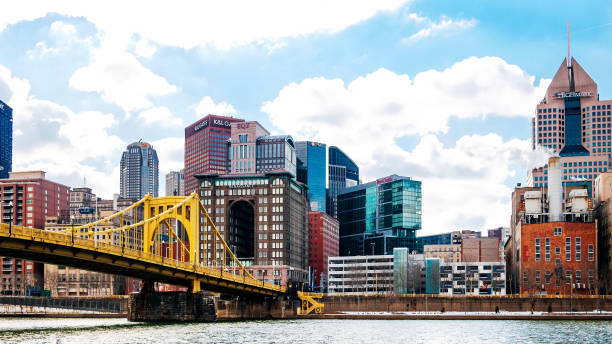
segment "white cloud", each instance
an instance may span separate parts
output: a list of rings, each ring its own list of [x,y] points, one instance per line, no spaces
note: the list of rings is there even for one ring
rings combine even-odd
[[[156,150],[160,164],[159,179],[159,184],[160,196],[164,195],[165,185],[165,176],[168,172],[183,169],[184,165],[184,137],[169,137],[151,142],[152,146]]]
[[[141,38],[133,44],[133,50],[135,54],[141,57],[150,58],[154,55],[157,50],[157,47],[150,42],[149,40],[142,38]]]
[[[183,121],[179,118],[174,116],[169,108],[164,106],[147,109],[138,114],[138,118],[143,120],[148,126],[154,123],[158,123],[181,126]]]
[[[93,56],[91,64],[76,70],[70,79],[70,87],[81,91],[98,92],[105,101],[115,103],[127,112],[147,108],[153,106],[150,97],[170,94],[177,92],[177,87],[168,83],[166,79],[154,73],[142,65],[132,54],[111,49],[97,48],[92,52]]]
[[[182,1],[180,5],[170,2],[147,2],[145,7],[141,1],[121,2],[120,10],[109,1],[85,2],[78,0],[55,2],[42,0],[16,2],[5,8],[0,19],[0,32],[9,24],[43,17],[50,12],[72,17],[84,17],[97,25],[99,29],[110,35],[120,37],[125,43],[135,34],[161,45],[173,46],[189,49],[199,46],[212,45],[221,49],[228,49],[238,45],[276,42],[286,38],[303,36],[315,33],[334,33],[373,17],[378,13],[395,11],[410,0],[347,0],[327,1],[323,0],[303,1],[269,0],[264,3],[245,0],[212,1],[206,2],[196,0]]]
[[[27,54],[28,58],[33,60],[40,59],[48,55],[53,55],[58,53],[60,49],[52,47],[47,47],[46,43],[41,41],[36,43],[34,48],[26,51],[26,56]]]
[[[70,36],[75,35],[77,31],[74,25],[66,23],[62,21],[56,21],[51,24],[50,29],[50,33],[58,35],[66,36]]]
[[[45,170],[49,179],[71,186],[81,185],[84,176],[97,193],[105,197],[109,197],[118,190],[118,174],[116,170],[121,152],[125,143],[118,137],[109,132],[116,123],[113,114],[106,114],[95,111],[87,111],[76,113],[64,106],[45,100],[38,99],[29,93],[30,88],[29,81],[12,77],[11,72],[5,66],[0,66],[0,99],[11,99],[7,102],[13,108],[14,126],[15,133],[13,147],[13,170],[31,170],[38,169]]]
[[[423,180],[424,208],[424,227],[426,232],[449,230],[455,226],[481,225],[486,226],[506,224],[508,219],[509,189],[504,183],[513,175],[513,168],[526,168],[532,159],[528,141],[512,140],[504,143],[498,135],[468,136],[459,139],[454,147],[445,147],[435,135],[446,132],[450,118],[481,118],[486,116],[509,117],[530,117],[534,106],[541,98],[550,80],[541,80],[536,85],[534,77],[496,57],[470,57],[442,71],[430,70],[418,74],[413,78],[382,69],[358,78],[346,85],[341,79],[312,78],[285,86],[274,100],[264,103],[261,110],[268,114],[272,123],[282,132],[290,133],[298,139],[310,139],[341,147],[360,165],[362,178],[368,180],[394,173],[410,176]],[[411,136],[421,136],[420,142],[411,152],[399,146],[398,139]]]
[[[412,42],[420,40],[442,32],[457,31],[464,30],[475,26],[477,23],[477,19],[454,19],[443,16],[437,23],[429,19],[430,18],[421,17],[415,14],[409,14],[408,18],[418,23],[426,23],[427,26],[405,39],[405,41]]]
[[[197,106],[195,106],[196,117],[201,117],[209,114],[220,115],[233,115],[237,113],[235,109],[232,105],[222,101],[216,104],[210,96],[204,96]]]

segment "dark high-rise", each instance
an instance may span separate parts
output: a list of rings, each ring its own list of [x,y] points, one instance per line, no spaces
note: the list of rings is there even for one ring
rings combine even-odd
[[[359,255],[372,255],[393,254],[393,247],[407,247],[411,252],[419,249],[415,232],[421,228],[422,207],[421,182],[407,177],[392,175],[372,182],[344,189],[338,196],[338,218],[340,225],[340,256]]]
[[[297,159],[297,180],[307,185],[311,211],[326,211],[326,144],[308,141],[299,141],[295,143]]]
[[[10,177],[8,173],[12,171],[12,138],[13,126],[12,109],[6,104],[0,100],[0,179],[6,178]]]
[[[326,205],[326,210],[328,214],[337,219],[337,197],[339,192],[348,187],[359,185],[359,168],[344,152],[337,147],[330,145],[328,155],[328,185]]]
[[[128,146],[126,151],[123,152],[120,164],[120,197],[127,198],[140,199],[148,193],[157,198],[159,185],[159,162],[156,152],[151,145],[145,142],[134,142]]]

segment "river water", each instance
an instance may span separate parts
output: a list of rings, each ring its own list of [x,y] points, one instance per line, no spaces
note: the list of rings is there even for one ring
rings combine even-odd
[[[215,343],[419,343],[612,343],[612,321],[576,321],[462,320],[297,320],[175,324],[148,324],[130,323],[123,319],[43,319],[5,318],[0,320],[0,343]]]

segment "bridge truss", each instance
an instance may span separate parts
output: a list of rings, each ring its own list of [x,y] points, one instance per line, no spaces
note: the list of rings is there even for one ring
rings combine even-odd
[[[261,295],[278,295],[284,293],[286,288],[275,284],[256,280],[234,254],[217,228],[195,192],[186,197],[176,196],[154,198],[149,195],[119,212],[94,222],[57,231],[45,230],[5,224],[0,224],[0,255],[134,277],[149,281],[156,281],[187,286],[193,293],[203,289],[238,294]]]

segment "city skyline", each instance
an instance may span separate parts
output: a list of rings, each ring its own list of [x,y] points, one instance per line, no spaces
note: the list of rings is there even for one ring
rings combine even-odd
[[[534,17],[532,26],[518,27],[507,21],[492,22],[476,4],[429,4],[419,1],[397,1],[388,3],[356,5],[348,12],[340,5],[331,19],[311,20],[317,13],[304,6],[304,21],[288,27],[272,20],[268,26],[254,22],[250,32],[222,32],[204,39],[192,34],[193,22],[167,9],[151,8],[154,13],[167,13],[169,22],[181,17],[186,23],[166,35],[152,28],[147,17],[132,23],[122,15],[116,18],[117,30],[107,23],[110,13],[41,6],[37,13],[21,14],[11,8],[0,25],[0,42],[15,48],[0,52],[0,99],[13,108],[14,126],[13,170],[45,170],[53,180],[76,187],[85,176],[95,191],[106,199],[118,191],[120,153],[127,144],[142,138],[156,147],[160,156],[160,175],[183,168],[184,128],[210,112],[260,122],[274,134],[292,135],[295,140],[310,140],[340,147],[357,163],[364,183],[389,174],[407,175],[423,182],[423,235],[444,232],[456,228],[482,229],[508,225],[511,186],[524,181],[533,156],[530,143],[530,119],[566,50],[566,19],[572,21],[572,54],[598,83],[601,99],[612,99],[612,77],[606,73],[610,52],[601,47],[612,35],[606,7],[592,2],[569,13],[550,3],[526,6],[503,4],[487,10]],[[227,13],[228,9],[210,8],[210,13]],[[465,194],[479,192],[466,201]],[[361,36],[375,37],[363,42]]]

